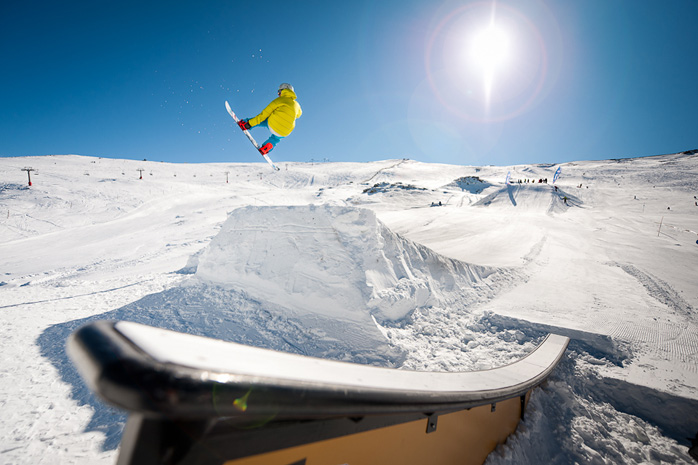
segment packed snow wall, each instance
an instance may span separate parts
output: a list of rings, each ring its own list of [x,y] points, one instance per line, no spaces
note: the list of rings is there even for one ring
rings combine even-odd
[[[392,232],[370,210],[328,206],[305,206],[301,207],[244,207],[232,212],[219,233],[199,257],[196,278],[208,284],[243,290],[250,297],[280,305],[297,314],[314,314],[342,320],[365,321],[372,315],[380,322],[402,319],[415,309],[450,300],[461,291],[482,282],[493,270],[486,267],[471,266],[439,255]]]

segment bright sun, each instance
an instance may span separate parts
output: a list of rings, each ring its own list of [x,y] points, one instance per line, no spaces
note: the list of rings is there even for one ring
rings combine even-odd
[[[529,109],[531,105],[541,97],[542,90],[552,84],[548,75],[548,51],[540,27],[515,8],[500,3],[517,3],[499,0],[481,0],[469,2],[450,2],[465,4],[448,13],[434,28],[429,38],[425,59],[428,84],[440,103],[451,113],[469,121],[484,122],[504,121],[518,116]],[[558,26],[544,21],[540,25],[555,43],[552,52],[560,53],[560,37],[554,33]]]
[[[489,103],[496,74],[503,69],[509,60],[510,48],[509,38],[506,33],[492,22],[487,27],[475,33],[472,37],[470,45],[470,56],[472,65],[479,69],[482,73],[485,93],[487,103]]]

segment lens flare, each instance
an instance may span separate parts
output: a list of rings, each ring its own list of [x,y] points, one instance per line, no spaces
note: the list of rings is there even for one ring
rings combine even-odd
[[[233,406],[238,410],[242,412],[246,411],[248,407],[248,400],[251,393],[251,389],[243,396],[239,398],[236,398],[233,402]]]

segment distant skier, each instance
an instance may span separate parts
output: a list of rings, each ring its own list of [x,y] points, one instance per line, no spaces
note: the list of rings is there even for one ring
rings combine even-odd
[[[287,83],[283,83],[279,86],[278,93],[278,98],[274,99],[260,114],[250,119],[244,119],[237,122],[241,129],[245,130],[259,125],[265,127],[270,131],[271,135],[259,148],[260,153],[264,155],[268,153],[284,138],[291,134],[295,127],[295,120],[301,116],[302,112],[300,104],[296,101],[297,97],[292,86]]]

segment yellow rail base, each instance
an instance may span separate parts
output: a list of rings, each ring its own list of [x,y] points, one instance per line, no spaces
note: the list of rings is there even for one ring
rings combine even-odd
[[[522,413],[522,403],[519,397],[496,403],[494,409],[490,404],[437,416],[434,432],[427,432],[434,420],[429,418],[299,446],[225,462],[225,465],[309,465],[345,464],[382,465],[393,463],[406,464],[474,465],[483,463],[492,451],[517,429]]]

